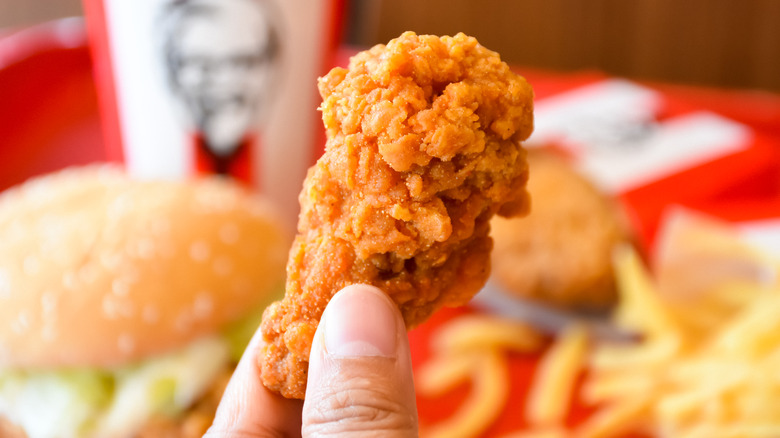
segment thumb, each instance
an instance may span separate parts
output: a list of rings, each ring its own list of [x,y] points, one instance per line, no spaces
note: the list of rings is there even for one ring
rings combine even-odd
[[[346,437],[386,436],[401,437],[417,437],[417,414],[408,341],[404,324],[396,305],[380,290],[372,286],[356,285],[347,287],[334,295],[323,314],[313,342],[310,358],[307,389],[303,410],[302,435],[307,438],[332,436]]]

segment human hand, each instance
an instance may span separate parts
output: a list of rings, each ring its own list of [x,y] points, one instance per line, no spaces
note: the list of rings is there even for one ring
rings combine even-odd
[[[324,312],[314,338],[310,357],[306,401],[286,399],[267,390],[261,383],[257,355],[262,346],[262,336],[258,330],[240,362],[224,394],[213,424],[203,438],[316,437],[363,437],[372,436],[417,437],[417,414],[408,341],[404,324],[397,307],[382,291],[367,285],[355,285],[344,288],[333,297]]]

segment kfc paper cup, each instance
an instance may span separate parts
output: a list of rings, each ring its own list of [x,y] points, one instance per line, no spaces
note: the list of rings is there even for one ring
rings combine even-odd
[[[84,0],[90,33],[107,147],[111,159],[124,162],[129,173],[140,178],[184,178],[201,173],[224,174],[243,181],[277,201],[292,220],[297,213],[297,196],[306,171],[323,147],[323,129],[317,109],[319,102],[315,81],[328,67],[335,47],[341,0],[314,1],[299,0]]]

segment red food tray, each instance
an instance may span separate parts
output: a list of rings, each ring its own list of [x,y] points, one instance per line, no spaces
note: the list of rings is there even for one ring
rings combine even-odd
[[[0,191],[28,178],[72,165],[84,164],[105,159],[94,81],[92,76],[90,56],[82,21],[78,19],[68,19],[10,32],[0,38],[0,86],[3,90],[0,107]]]

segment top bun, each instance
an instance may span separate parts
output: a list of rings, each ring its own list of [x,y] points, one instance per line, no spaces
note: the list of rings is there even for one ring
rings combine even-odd
[[[70,169],[32,180],[0,194],[0,367],[110,366],[144,358],[179,346],[200,336],[212,333],[269,301],[282,284],[290,239],[270,205],[228,180],[213,177],[188,182],[131,180],[120,170],[109,165]]]

